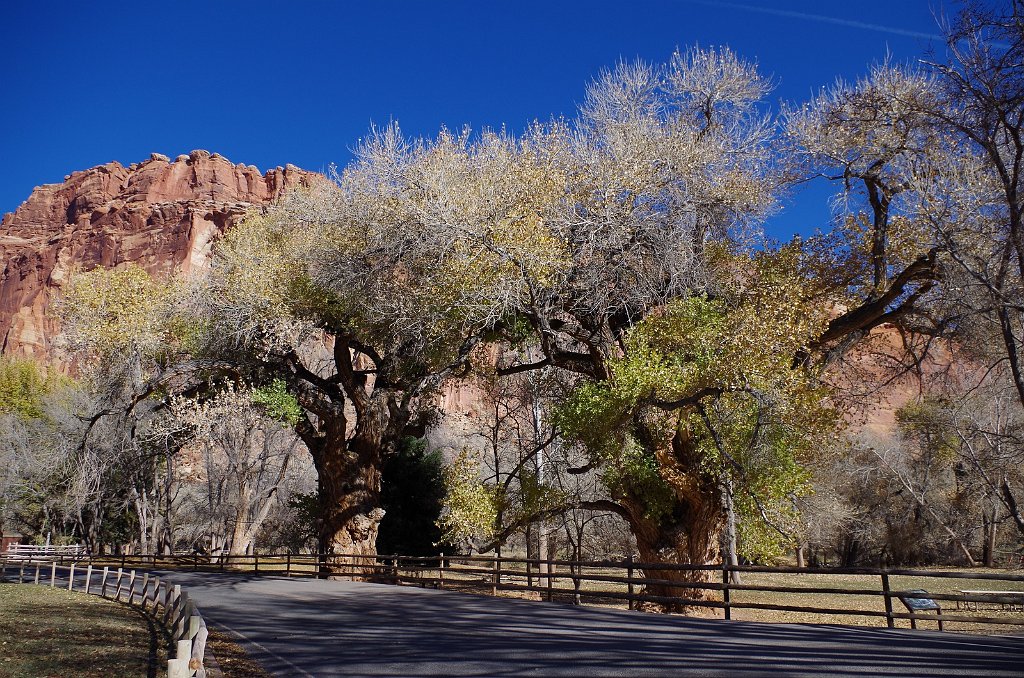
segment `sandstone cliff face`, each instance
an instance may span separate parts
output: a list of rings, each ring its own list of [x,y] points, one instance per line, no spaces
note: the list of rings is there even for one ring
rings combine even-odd
[[[261,174],[255,166],[232,163],[220,155],[198,150],[172,159],[155,153],[146,161],[126,167],[115,162],[68,175],[63,183],[39,186],[15,212],[4,215],[0,228],[0,349],[4,354],[19,354],[47,360],[59,328],[46,310],[72,270],[135,263],[153,273],[193,270],[207,265],[213,241],[254,205],[266,205],[278,199],[285,191],[309,184],[319,176],[290,165]]]

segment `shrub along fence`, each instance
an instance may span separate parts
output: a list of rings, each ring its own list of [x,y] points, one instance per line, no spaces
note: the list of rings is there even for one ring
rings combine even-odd
[[[901,619],[916,627],[918,621],[937,622],[940,629],[952,623],[964,629],[1024,626],[1024,574],[992,572],[883,568],[813,568],[715,565],[699,566],[637,562],[631,559],[615,561],[546,560],[495,556],[438,555],[425,557],[382,555],[280,553],[249,555],[122,555],[90,559],[95,566],[170,569],[295,577],[347,577],[388,583],[425,586],[496,595],[502,592],[551,601],[635,608],[658,605],[673,609],[711,608],[730,620],[736,610],[790,614],[804,621],[843,622],[852,618],[874,618],[893,629]]]
[[[205,621],[188,595],[179,585],[175,585],[149,573],[123,567],[98,566],[91,562],[72,561],[65,563],[69,556],[55,556],[44,562],[37,556],[30,559],[0,558],[0,580],[58,587],[100,596],[112,600],[138,606],[164,627],[170,638],[173,658],[168,660],[167,678],[215,678],[221,674],[218,670],[208,670],[209,657],[206,650],[208,631]]]

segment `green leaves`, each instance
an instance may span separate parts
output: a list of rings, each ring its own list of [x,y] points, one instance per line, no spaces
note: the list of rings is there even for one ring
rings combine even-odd
[[[251,397],[252,402],[263,407],[267,415],[290,426],[294,426],[299,420],[302,415],[302,410],[294,395],[288,392],[286,384],[283,380],[276,379],[269,385],[251,390]]]

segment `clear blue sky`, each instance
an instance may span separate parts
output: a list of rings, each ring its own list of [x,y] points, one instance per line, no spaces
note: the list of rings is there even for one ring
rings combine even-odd
[[[15,209],[37,184],[61,181],[65,174],[109,161],[138,162],[154,151],[174,156],[200,147],[264,169],[290,162],[313,171],[350,160],[350,149],[371,123],[396,119],[407,133],[433,135],[440,126],[501,126],[516,130],[534,119],[573,113],[587,82],[601,69],[623,59],[665,60],[676,46],[727,44],[778,81],[772,100],[802,100],[839,77],[854,78],[888,53],[899,62],[920,57],[937,31],[934,12],[950,9],[950,0],[747,0],[743,2],[683,0],[460,2],[344,2],[340,0],[163,0],[159,2],[4,0],[0,14],[0,213]],[[827,215],[819,190],[798,194],[769,227],[778,237],[814,229]]]

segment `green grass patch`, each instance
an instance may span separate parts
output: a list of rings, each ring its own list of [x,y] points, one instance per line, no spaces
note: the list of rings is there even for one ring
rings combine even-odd
[[[141,612],[126,605],[81,593],[27,584],[0,584],[0,678],[42,678],[75,676],[134,677],[159,675],[157,667],[166,665],[166,656],[157,656],[164,646],[155,629]]]

